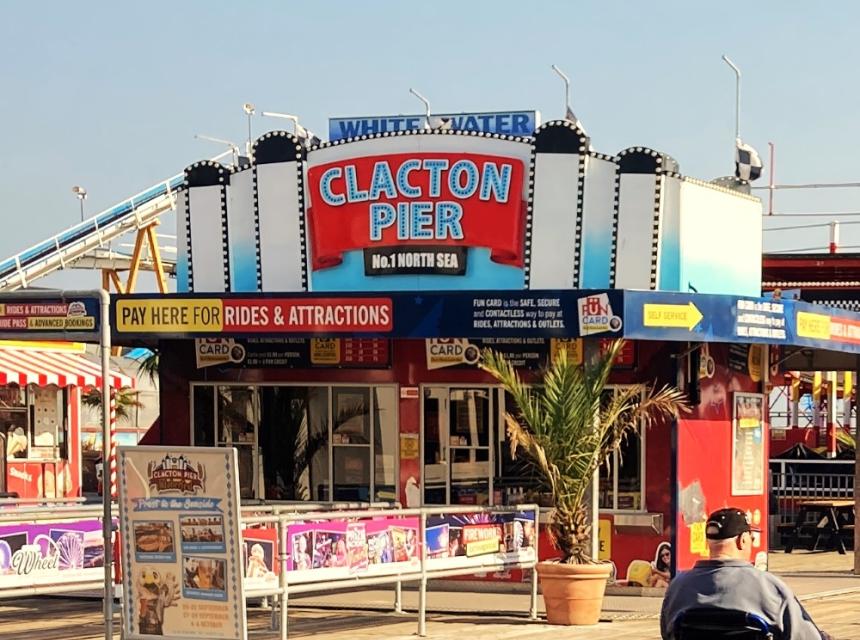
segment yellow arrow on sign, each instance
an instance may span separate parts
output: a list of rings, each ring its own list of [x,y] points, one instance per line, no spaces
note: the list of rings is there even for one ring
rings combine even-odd
[[[691,331],[698,323],[704,317],[692,301],[687,304],[645,304],[643,310],[643,326],[669,328],[684,328]]]

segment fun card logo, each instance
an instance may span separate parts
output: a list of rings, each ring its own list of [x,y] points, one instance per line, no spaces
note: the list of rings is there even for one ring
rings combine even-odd
[[[463,365],[474,365],[478,363],[481,355],[480,348],[465,339],[429,339],[425,341],[426,347],[426,358],[428,370],[438,369],[447,367]]]
[[[622,326],[622,321],[620,317],[614,314],[607,294],[603,293],[578,299],[577,303],[580,334],[584,336],[597,333],[610,332],[618,332]]]
[[[243,362],[246,354],[245,348],[240,344],[236,343],[232,338],[206,338],[206,339],[195,339],[195,347],[197,368],[201,368],[226,364],[239,364]]]
[[[193,494],[205,491],[205,468],[199,462],[196,467],[183,455],[173,456],[168,454],[157,464],[153,462],[148,463],[147,473],[149,480],[149,486],[160,493],[168,493],[175,492],[185,494]]]

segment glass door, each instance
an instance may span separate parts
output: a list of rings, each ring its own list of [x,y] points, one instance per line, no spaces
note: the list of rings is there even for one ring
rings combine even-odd
[[[426,387],[423,394],[424,408],[424,504],[463,504],[486,505],[491,504],[493,456],[492,447],[497,415],[496,390],[488,387]]]
[[[218,390],[218,415],[217,446],[233,446],[237,452],[239,475],[240,498],[247,499],[257,498],[260,494],[258,490],[259,462],[258,447],[259,405],[257,392],[255,387],[221,386]]]

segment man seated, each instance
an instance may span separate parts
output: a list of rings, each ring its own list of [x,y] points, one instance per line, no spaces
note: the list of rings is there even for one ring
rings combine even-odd
[[[668,587],[661,611],[661,632],[663,640],[673,640],[673,623],[681,612],[694,608],[710,608],[743,611],[758,615],[769,623],[772,629],[781,631],[781,640],[831,640],[827,634],[819,630],[788,586],[772,574],[758,570],[749,561],[752,548],[752,530],[744,512],[733,507],[711,513],[706,524],[706,534],[710,555],[709,559],[699,561],[692,570],[678,574]]]

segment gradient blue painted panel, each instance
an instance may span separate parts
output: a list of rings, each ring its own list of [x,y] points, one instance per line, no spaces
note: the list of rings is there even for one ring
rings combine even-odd
[[[601,289],[610,287],[610,272],[613,246],[612,227],[612,219],[606,221],[605,225],[591,225],[590,230],[583,235],[582,242],[582,252],[581,287],[589,289]]]
[[[257,291],[257,277],[256,244],[253,237],[249,243],[246,238],[241,241],[230,242],[230,268],[231,290],[235,292],[242,292]]]
[[[186,292],[190,292],[189,279],[189,261],[186,246],[184,239],[179,244],[177,255],[175,270],[176,289],[177,293]]]
[[[687,282],[681,280],[681,257],[680,234],[678,225],[664,222],[661,232],[659,274],[658,289],[666,291],[687,291]]]
[[[694,256],[685,255],[681,267],[681,276],[685,289],[688,282],[692,284],[699,293],[725,294],[757,297],[761,295],[761,272],[754,269],[750,270],[732,260],[732,256],[728,255],[717,256],[713,254]]]
[[[481,248],[472,248],[468,250],[467,268],[465,276],[412,275],[364,276],[364,259],[362,250],[346,252],[343,256],[343,262],[336,267],[312,272],[310,280],[310,291],[413,291],[491,289],[522,289],[524,285],[524,271],[519,268],[491,262],[489,249]]]

